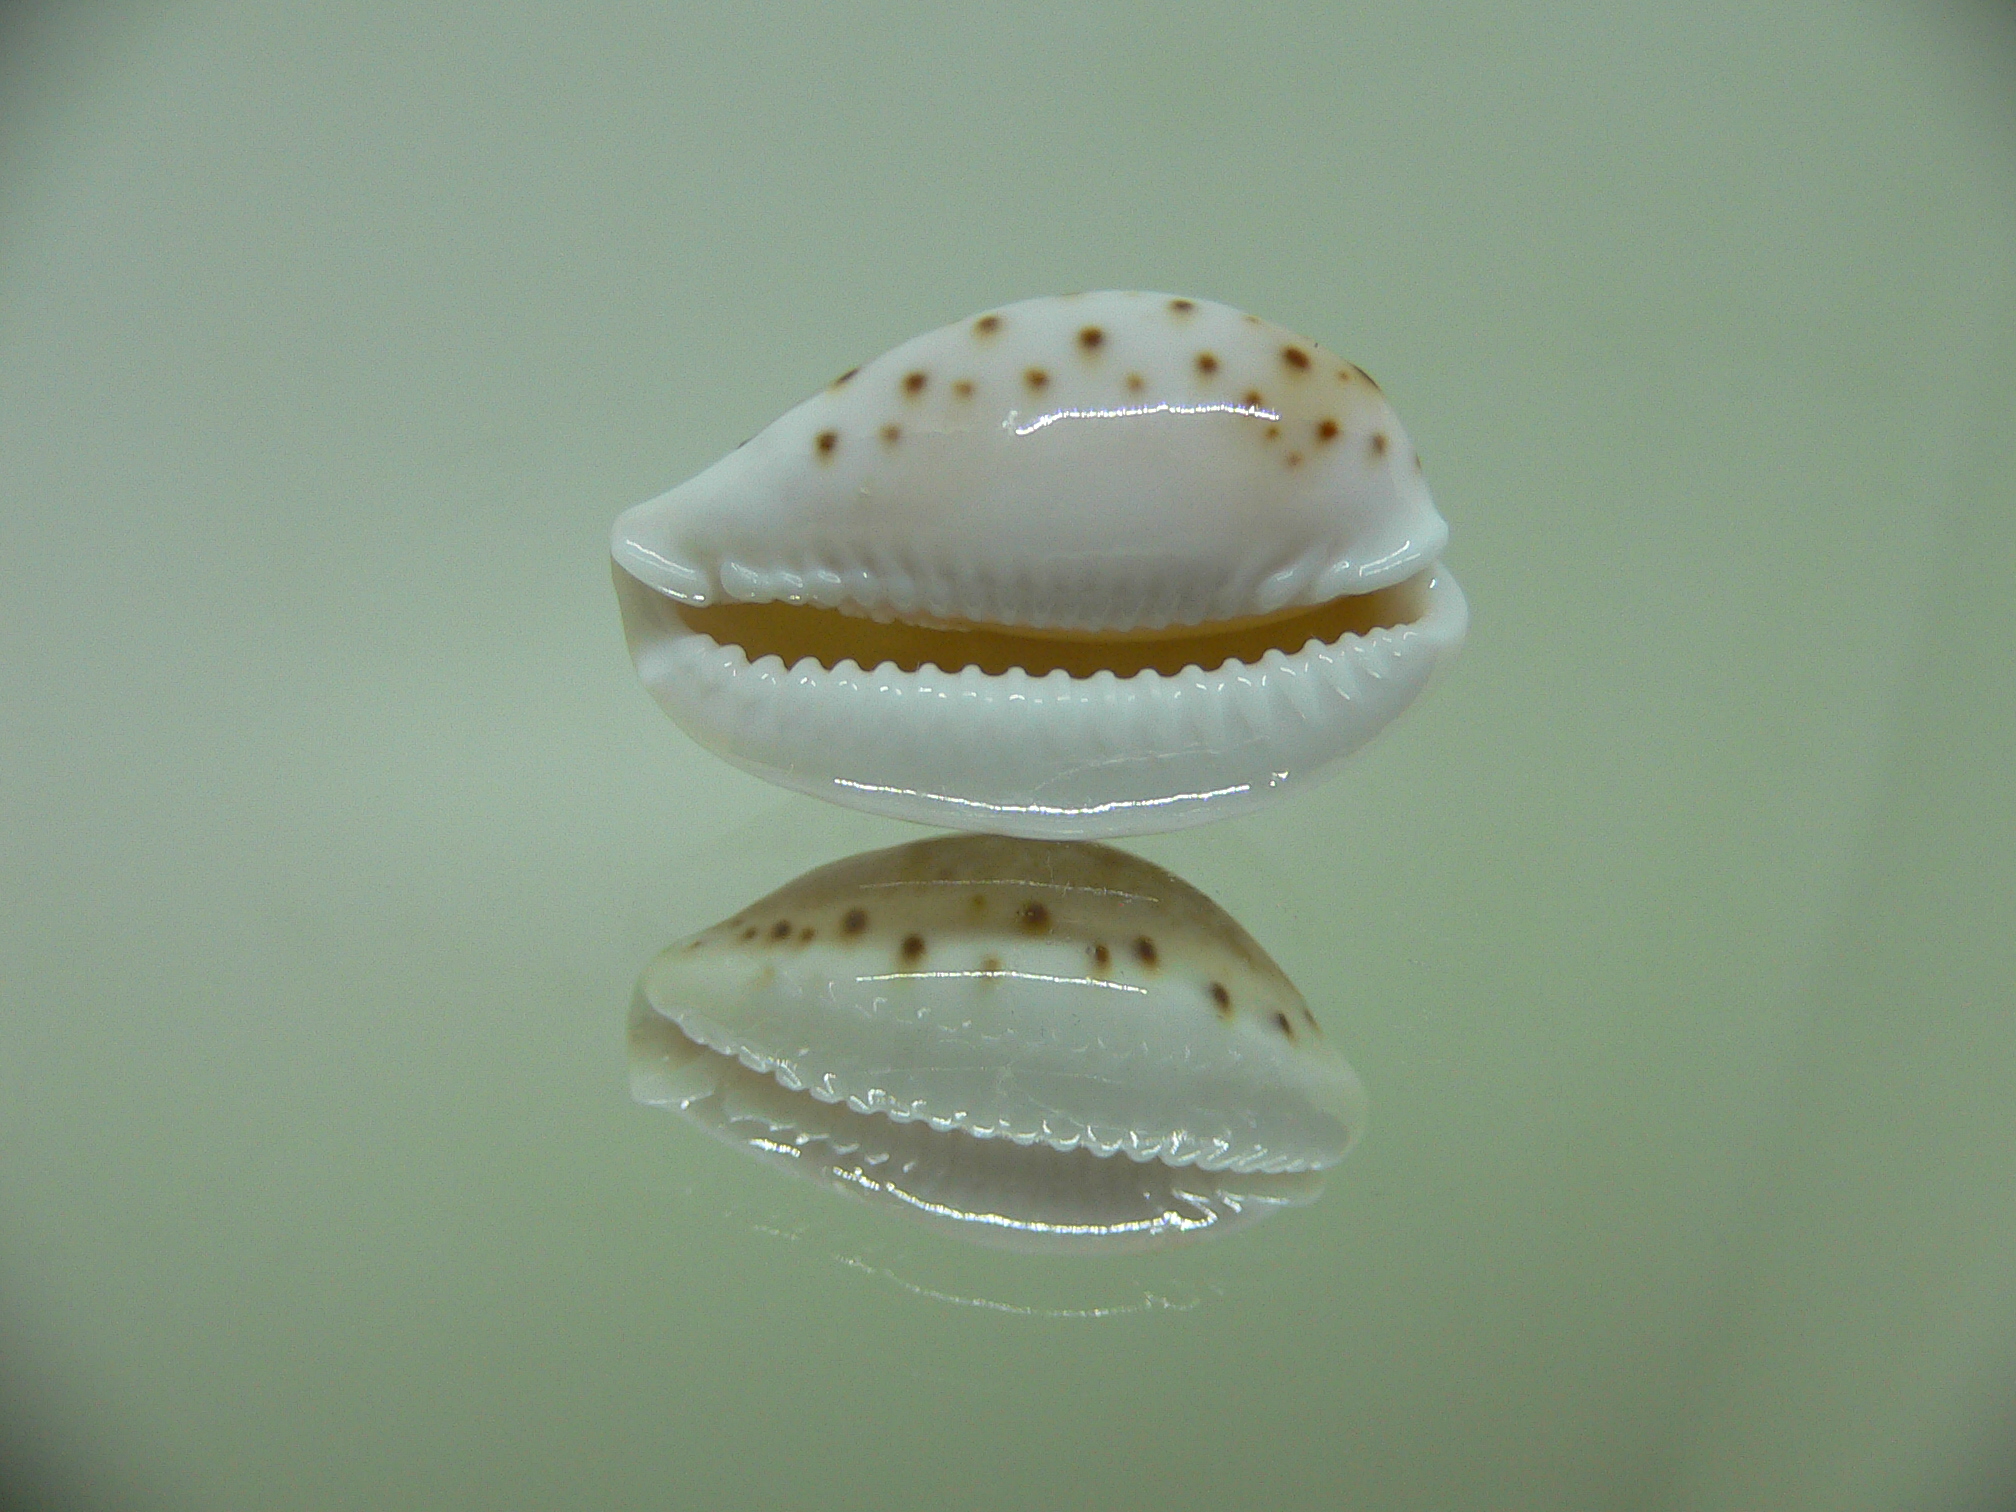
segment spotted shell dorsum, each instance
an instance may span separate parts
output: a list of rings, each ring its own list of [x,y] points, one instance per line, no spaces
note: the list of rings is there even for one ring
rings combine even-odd
[[[1143,293],[1097,293],[1018,302],[915,338],[840,378],[692,480],[620,516],[611,541],[627,638],[642,679],[669,713],[707,746],[760,776],[853,806],[946,826],[1066,839],[1171,829],[1232,813],[1302,783],[1351,752],[1401,711],[1461,641],[1468,619],[1462,594],[1438,560],[1447,536],[1398,417],[1365,373],[1287,331],[1218,303]]]
[[[632,1007],[632,1090],[640,1101],[676,1106],[710,1132],[797,1171],[987,1242],[1033,1248],[1109,1250],[1217,1233],[1317,1195],[1321,1171],[1342,1158],[1363,1123],[1363,1092],[1291,983],[1246,932],[1206,897],[1158,867],[1102,845],[962,835],[862,855],[815,870],[728,920],[665,949],[642,975]]]

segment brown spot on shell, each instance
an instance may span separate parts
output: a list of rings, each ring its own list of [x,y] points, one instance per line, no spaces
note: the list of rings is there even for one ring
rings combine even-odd
[[[1193,312],[1196,307],[1194,301],[1184,298],[1172,298],[1168,303],[1168,309],[1173,313],[1186,315]]]
[[[1210,984],[1209,992],[1219,1017],[1228,1021],[1234,1016],[1229,990],[1221,983],[1215,981]]]
[[[972,397],[974,390],[974,385],[972,381],[967,379],[956,380],[951,386],[954,396],[961,399],[968,399]]]
[[[1151,967],[1157,965],[1159,958],[1159,952],[1152,938],[1145,935],[1136,937],[1132,944],[1132,949],[1135,956],[1142,964]]]
[[[815,929],[809,925],[800,930],[798,938],[800,943],[808,943],[815,938]]]
[[[1033,390],[1039,390],[1047,386],[1050,378],[1046,370],[1032,367],[1026,370],[1023,376],[1026,386]]]
[[[1384,432],[1374,432],[1370,439],[1370,447],[1375,456],[1384,456],[1388,447],[1388,439]]]
[[[1197,354],[1194,365],[1201,374],[1211,374],[1217,371],[1219,364],[1215,354],[1209,351],[1204,351]]]
[[[1315,429],[1318,440],[1325,443],[1335,439],[1339,432],[1338,422],[1334,418],[1326,417],[1319,421]]]
[[[1294,371],[1305,372],[1309,369],[1311,360],[1308,353],[1300,347],[1291,345],[1282,348],[1281,355],[1283,362]]]
[[[1130,392],[1140,392],[1145,386],[1145,380],[1142,375],[1137,372],[1130,372],[1126,377],[1126,385]]]
[[[989,976],[1003,974],[1004,970],[1003,964],[999,957],[991,954],[984,957],[980,964],[981,971]]]
[[[850,937],[858,935],[865,931],[869,922],[868,916],[865,910],[857,907],[848,910],[844,915],[841,922],[842,933]]]
[[[1002,324],[1002,318],[997,314],[987,314],[976,319],[973,323],[973,331],[980,336],[991,336],[999,330]]]
[[[1242,397],[1242,402],[1249,408],[1258,409],[1264,407],[1264,396],[1256,389],[1248,389]]]
[[[1111,964],[1111,953],[1109,947],[1103,942],[1096,942],[1089,949],[1096,968],[1103,971]]]
[[[1302,454],[1298,451],[1290,451],[1284,459],[1285,465],[1292,468],[1300,465],[1303,460]]]
[[[827,430],[819,433],[815,438],[815,447],[819,455],[823,458],[830,457],[837,447],[839,436],[838,432],[834,430]]]
[[[926,945],[921,935],[913,933],[905,937],[900,946],[900,953],[904,962],[913,963],[921,959],[925,953]]]
[[[1285,1036],[1292,1040],[1295,1036],[1293,1025],[1285,1012],[1277,1011],[1273,1016],[1273,1021],[1278,1030]]]
[[[1051,927],[1051,915],[1046,905],[1040,902],[1033,901],[1023,905],[1017,912],[1017,919],[1020,926],[1026,933],[1047,933]]]
[[[1249,324],[1257,325],[1261,323],[1260,318],[1256,315],[1249,312],[1242,315],[1242,319]]]
[[[984,912],[987,906],[984,894],[975,893],[970,897],[968,907],[976,915]]]
[[[909,372],[903,379],[901,386],[906,395],[914,397],[922,393],[928,382],[928,375],[920,370]]]
[[[1413,456],[1412,462],[1413,468],[1417,473],[1423,472],[1423,464],[1420,456],[1417,451]]]
[[[1102,346],[1105,338],[1103,330],[1096,326],[1088,326],[1079,330],[1077,338],[1079,346],[1088,353],[1096,351]]]
[[[752,925],[745,928],[741,934],[741,939],[747,941],[755,939],[760,932],[756,926]]]
[[[779,940],[788,938],[792,932],[793,927],[788,919],[780,919],[772,927],[770,931],[770,938]]]
[[[1280,435],[1280,429],[1278,425],[1270,425],[1265,432],[1266,439],[1270,441],[1277,440]]]
[[[881,427],[880,432],[881,439],[885,444],[894,445],[901,439],[901,427],[891,422]]]

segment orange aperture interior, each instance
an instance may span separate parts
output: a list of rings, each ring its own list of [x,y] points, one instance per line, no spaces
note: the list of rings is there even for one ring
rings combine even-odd
[[[836,609],[778,603],[731,603],[701,608],[674,606],[681,622],[721,644],[738,644],[751,661],[775,653],[790,667],[809,655],[830,670],[846,658],[867,669],[889,661],[912,673],[927,664],[952,672],[971,665],[992,676],[1017,666],[1034,677],[1059,669],[1079,679],[1103,670],[1124,678],[1149,669],[1170,676],[1192,665],[1209,672],[1229,660],[1256,663],[1272,648],[1293,656],[1313,639],[1329,644],[1349,635],[1410,623],[1424,613],[1428,573],[1386,588],[1262,615],[1188,626],[1106,633],[1046,630],[978,623],[878,621]]]

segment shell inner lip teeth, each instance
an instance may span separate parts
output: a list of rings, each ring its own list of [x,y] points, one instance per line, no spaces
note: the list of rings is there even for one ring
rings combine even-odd
[[[946,620],[923,616],[877,619],[860,612],[799,603],[730,601],[698,608],[666,597],[666,604],[689,631],[741,649],[751,663],[774,654],[789,668],[810,657],[830,671],[846,660],[866,670],[890,663],[911,674],[929,665],[951,674],[970,666],[995,677],[1016,668],[1035,678],[1060,670],[1077,679],[1104,672],[1125,678],[1149,671],[1172,676],[1192,667],[1208,673],[1229,662],[1257,664],[1273,649],[1294,657],[1313,640],[1326,644],[1412,624],[1426,615],[1429,586],[1438,569],[1432,566],[1394,585],[1266,614],[1153,629],[1094,632]]]

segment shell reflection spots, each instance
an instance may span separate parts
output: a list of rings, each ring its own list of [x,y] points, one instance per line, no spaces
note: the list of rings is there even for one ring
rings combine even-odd
[[[822,866],[709,932],[720,950],[696,954],[689,939],[665,948],[639,980],[630,1022],[632,1090],[640,1101],[674,1107],[697,1126],[760,1160],[982,1243],[1048,1251],[1114,1252],[1222,1233],[1318,1195],[1322,1171],[1344,1156],[1362,1123],[1362,1093],[1347,1064],[1313,1037],[1297,1043],[1293,1021],[1314,1024],[1299,993],[1254,941],[1211,900],[1147,861],[1097,845],[974,835],[915,843]],[[737,943],[737,925],[766,936],[810,917],[840,920],[837,932],[797,929],[802,948],[777,954],[762,941]],[[871,906],[896,959],[865,946]],[[1115,960],[1123,940],[1133,963]]]

